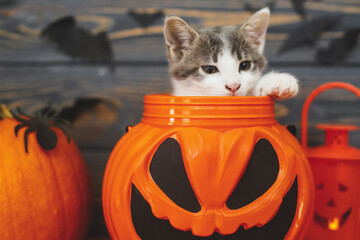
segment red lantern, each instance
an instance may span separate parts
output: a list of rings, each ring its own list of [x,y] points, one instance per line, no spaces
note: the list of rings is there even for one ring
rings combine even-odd
[[[308,157],[313,172],[316,190],[314,223],[310,226],[307,239],[312,240],[324,239],[333,240],[337,239],[356,240],[360,239],[360,217],[359,213],[360,209],[360,201],[359,197],[360,187],[360,150],[348,145],[348,139],[349,131],[357,129],[357,126],[335,125],[318,125],[317,128],[325,131],[325,145],[312,148],[307,148],[307,117],[309,108],[311,103],[317,95],[328,89],[335,88],[342,88],[351,91],[360,97],[360,90],[350,84],[339,82],[331,82],[323,85],[313,91],[305,102],[302,114],[302,145]]]
[[[103,203],[105,219],[112,239],[132,240],[137,239],[270,239],[303,239],[313,210],[313,184],[310,168],[300,145],[287,129],[276,122],[273,101],[270,97],[176,97],[165,95],[149,95],[145,97],[144,112],[142,122],[133,128],[118,142],[111,155],[105,173],[103,188]]]

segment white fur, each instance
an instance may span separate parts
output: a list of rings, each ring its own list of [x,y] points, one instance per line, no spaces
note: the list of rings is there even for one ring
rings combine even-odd
[[[200,67],[199,72],[205,77],[200,81],[193,79],[190,77],[184,80],[180,80],[172,79],[173,89],[173,95],[180,96],[246,96],[252,94],[253,90],[257,82],[260,77],[260,73],[248,71],[243,71],[239,72],[239,67],[240,61],[232,55],[226,47],[224,52],[218,56],[218,63],[213,62],[209,64],[218,67],[219,72],[212,74],[205,74]],[[240,89],[233,93],[226,88],[226,85],[230,87],[240,85]]]
[[[268,26],[270,19],[270,12],[269,8],[263,8],[252,15],[242,27],[242,29],[253,44],[253,47],[257,49],[260,54],[262,54],[264,49],[266,38],[266,34]]]
[[[253,93],[255,97],[256,96],[271,96],[277,99],[282,99],[289,98],[295,96],[298,92],[299,88],[297,79],[292,75],[288,73],[269,72],[262,77],[260,79],[256,85]]]
[[[176,45],[180,44],[181,49],[182,48],[189,48],[192,41],[198,34],[195,30],[188,25],[185,21],[178,17],[174,16],[171,16],[166,19],[166,23],[164,29],[164,33],[165,41],[168,46],[176,47],[180,47]]]
[[[202,76],[201,80],[190,77],[180,80],[172,78],[173,91],[173,95],[178,96],[270,96],[279,99],[289,98],[295,96],[298,92],[298,82],[296,78],[290,74],[284,73],[271,72],[261,77],[261,70],[254,70],[252,65],[248,71],[239,71],[240,62],[237,57],[231,54],[229,48],[229,44],[226,39],[222,36],[225,46],[223,52],[217,56],[219,61],[206,63],[206,65],[211,65],[216,66],[219,72],[212,74],[206,74],[200,66],[199,72]],[[198,37],[198,33],[179,17],[170,17],[166,19],[164,35],[166,43],[168,47],[168,54],[170,62],[179,60],[183,54],[178,55],[189,49],[194,39]],[[270,12],[267,7],[255,13],[240,27],[247,39],[261,55],[265,44],[265,38],[270,16]],[[240,89],[235,90],[239,85]],[[233,89],[233,92],[227,88]],[[241,59],[243,61],[248,59]]]

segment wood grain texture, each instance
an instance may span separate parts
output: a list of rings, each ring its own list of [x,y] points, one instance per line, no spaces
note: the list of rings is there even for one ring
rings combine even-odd
[[[130,66],[124,67],[118,66],[113,73],[105,67],[95,65],[85,66],[80,66],[76,66],[20,67],[13,67],[0,70],[1,87],[0,92],[0,102],[7,104],[11,108],[22,107],[26,112],[30,113],[45,106],[50,101],[59,106],[71,104],[77,97],[92,97],[103,98],[110,102],[112,107],[103,109],[104,115],[85,116],[74,123],[73,134],[81,147],[88,148],[111,149],[124,132],[125,127],[130,124],[135,124],[141,121],[143,95],[148,94],[170,92],[169,78],[166,66]],[[271,64],[267,70],[276,70],[292,73],[300,79],[301,90],[298,96],[293,99],[277,102],[287,111],[280,112],[279,119],[284,124],[288,122],[299,124],[300,120],[300,111],[305,100],[312,90],[323,83],[333,81],[343,81],[358,85],[360,71],[359,67],[346,66],[329,68],[310,65],[298,66],[275,65]],[[324,120],[333,115],[334,119],[329,120],[342,122],[346,118],[346,123],[359,124],[360,111],[356,111],[356,105],[358,101],[355,96],[345,91],[330,91],[318,96],[319,101],[323,101],[324,106],[320,106],[323,112],[319,115]],[[84,135],[89,132],[90,128],[91,135]],[[313,102],[315,109],[317,102]]]
[[[166,62],[164,44],[162,33],[163,18],[158,18],[149,27],[144,28],[135,21],[128,12],[146,13],[150,14],[160,11],[166,14],[172,14],[179,15],[192,24],[199,26],[213,26],[221,24],[239,24],[249,17],[251,13],[244,10],[244,4],[239,1],[207,1],[205,6],[201,0],[184,2],[168,1],[124,1],[120,2],[110,1],[101,1],[101,5],[94,1],[86,1],[86,5],[80,1],[54,3],[39,0],[22,4],[11,9],[11,14],[6,16],[0,25],[0,63],[9,62],[65,62],[73,60],[57,50],[52,44],[45,42],[39,37],[40,31],[51,22],[62,16],[73,14],[81,27],[89,30],[95,34],[101,31],[107,31],[115,53],[115,60],[121,63],[131,61]],[[315,47],[302,47],[278,57],[277,53],[281,44],[287,37],[302,21],[300,17],[296,15],[288,1],[278,1],[271,17],[266,53],[270,61],[301,62],[314,60]],[[358,27],[357,23],[360,21],[360,3],[353,1],[325,1],[319,2],[309,2],[306,6],[310,19],[315,16],[327,14],[336,14],[344,16],[336,27],[329,32],[323,34],[317,45],[327,45],[330,39],[342,37],[344,31],[353,27]],[[359,53],[350,55],[346,62],[353,63],[360,63]],[[255,1],[254,5],[262,5],[264,1]]]
[[[29,113],[42,108],[51,100],[56,106],[70,106],[78,97],[92,97],[105,99],[106,104],[99,105],[93,111],[82,114],[75,122],[71,132],[83,153],[88,164],[93,183],[96,202],[95,213],[88,238],[92,240],[109,239],[102,214],[101,199],[102,180],[108,157],[113,147],[123,134],[126,126],[140,122],[142,113],[142,102],[144,94],[170,92],[170,88],[162,29],[163,19],[158,18],[146,28],[142,27],[128,12],[143,14],[155,14],[160,11],[164,14],[175,14],[198,26],[212,26],[222,24],[237,24],[245,20],[251,13],[244,10],[245,4],[250,2],[254,7],[261,7],[265,1],[213,0],[186,0],[182,1],[168,0],[131,1],[97,0],[53,1],[45,0],[22,1],[18,0],[0,6],[0,103],[5,103],[11,108],[19,106]],[[313,46],[303,46],[281,55],[277,54],[283,42],[302,21],[292,8],[289,0],[277,0],[272,15],[265,51],[269,64],[267,71],[274,70],[289,72],[300,78],[301,91],[295,99],[275,102],[278,121],[282,124],[294,124],[299,130],[302,105],[312,90],[323,83],[334,81],[348,82],[360,87],[360,42],[343,63],[332,66],[322,66],[314,61],[317,47],[327,46],[331,40],[341,37],[346,30],[355,27],[359,27],[360,17],[360,2],[356,0],[336,0],[307,1],[305,7],[309,19],[326,14],[339,14],[344,17],[333,30],[322,33]],[[39,37],[41,30],[51,22],[65,15],[74,15],[79,25],[95,34],[106,30],[114,52],[115,69],[112,73],[105,64],[95,63],[71,58],[60,51],[52,44],[45,41]],[[314,102],[309,113],[309,145],[318,145],[323,143],[323,134],[314,128],[316,123],[333,122],[360,125],[360,100],[343,90],[332,90],[320,95]],[[351,144],[360,147],[360,132],[352,132],[350,140]]]

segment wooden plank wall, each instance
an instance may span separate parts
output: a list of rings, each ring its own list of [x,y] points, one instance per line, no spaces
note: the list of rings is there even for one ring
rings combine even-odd
[[[200,26],[209,26],[240,23],[252,14],[247,10],[249,4],[255,8],[264,5],[266,1],[214,0],[185,0],[181,1],[167,0],[151,0],[147,1],[135,0],[122,1],[106,0],[69,1],[31,0],[0,0],[0,103],[5,103],[11,108],[19,106],[29,113],[41,108],[51,101],[58,106],[70,106],[79,98],[91,98],[102,99],[96,107],[76,117],[72,133],[85,156],[91,172],[96,198],[95,214],[88,238],[106,238],[107,234],[102,215],[101,202],[101,189],[102,179],[108,156],[116,142],[123,135],[126,125],[140,122],[142,111],[142,99],[145,94],[157,93],[170,91],[162,30],[163,15],[170,14],[179,15],[191,23]],[[360,4],[358,0],[332,0],[306,1],[305,8],[307,15],[305,22],[322,15],[342,15],[341,19],[335,27],[322,33],[311,46],[301,46],[279,56],[278,50],[291,33],[304,21],[294,10],[290,0],[278,0],[274,2],[266,49],[266,55],[269,61],[268,70],[278,70],[292,73],[300,79],[301,91],[295,99],[276,102],[278,121],[283,124],[294,124],[300,129],[300,113],[305,99],[313,89],[323,83],[334,81],[342,81],[351,83],[360,87],[360,49],[359,44],[343,61],[331,66],[321,65],[315,59],[316,50],[320,47],[329,45],[330,41],[342,37],[347,29],[360,27]],[[80,26],[94,34],[106,31],[114,53],[114,69],[112,72],[108,65],[70,57],[39,36],[42,29],[55,20],[66,15],[73,15]],[[313,104],[310,111],[310,145],[321,144],[323,135],[314,129],[315,124],[321,122],[333,122],[360,125],[360,101],[354,96],[343,90],[332,90],[321,95]],[[353,145],[360,147],[360,133],[353,133],[350,140]],[[148,14],[152,16],[148,22],[138,22],[134,15]]]

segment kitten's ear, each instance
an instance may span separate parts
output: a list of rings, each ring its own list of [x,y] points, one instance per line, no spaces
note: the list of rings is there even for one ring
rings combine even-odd
[[[258,52],[262,54],[264,49],[266,38],[266,33],[269,23],[270,16],[270,12],[269,8],[263,8],[252,15],[241,27],[241,31],[244,32],[245,36],[252,45],[254,48],[258,50]]]
[[[190,49],[190,48],[194,41],[198,37],[198,33],[183,20],[176,16],[170,16],[165,19],[164,33],[165,41],[167,46],[167,50],[168,56],[170,61],[176,61],[180,60],[186,50]]]

